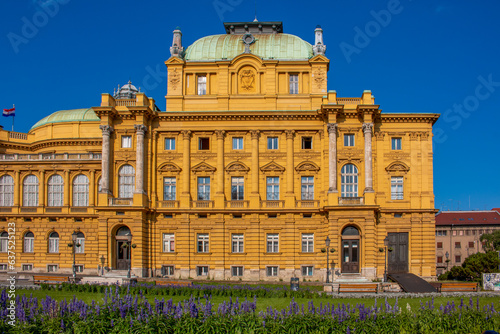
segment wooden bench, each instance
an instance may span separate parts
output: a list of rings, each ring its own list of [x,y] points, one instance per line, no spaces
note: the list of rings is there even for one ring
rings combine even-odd
[[[192,286],[193,284],[192,282],[178,281],[155,281],[155,284],[158,286],[165,286],[169,285],[182,286]]]
[[[376,283],[340,283],[338,293],[377,293],[378,291],[378,284]]]
[[[478,283],[476,282],[452,282],[448,283],[441,283],[441,286],[438,292],[477,292],[478,290]]]
[[[69,282],[69,277],[67,276],[50,276],[34,275],[33,278],[34,284],[43,284],[41,283],[50,284],[58,284],[65,283]]]

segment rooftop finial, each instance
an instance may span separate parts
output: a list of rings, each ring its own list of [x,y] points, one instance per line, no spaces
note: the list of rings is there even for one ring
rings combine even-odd
[[[173,40],[172,45],[170,48],[170,52],[172,57],[177,57],[181,58],[183,53],[184,49],[182,46],[182,33],[179,27],[177,27],[173,32]]]
[[[313,47],[313,51],[314,55],[318,55],[319,54],[324,55],[326,51],[326,45],[324,45],[323,40],[323,31],[320,25],[317,25],[316,29],[315,30],[315,44]]]
[[[253,22],[258,22],[257,15],[257,0],[255,0],[255,18]]]

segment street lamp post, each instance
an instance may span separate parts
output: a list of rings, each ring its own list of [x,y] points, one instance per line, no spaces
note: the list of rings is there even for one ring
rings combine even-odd
[[[329,254],[330,240],[328,236],[327,237],[325,241],[327,257],[327,262],[326,283],[330,283],[329,276],[329,271],[330,273],[329,266]]]
[[[73,257],[73,279],[75,282],[76,278],[76,260],[75,256],[76,252],[76,243],[78,234],[75,230],[72,234],[72,239],[73,245],[72,243]]]
[[[132,235],[129,231],[126,235],[127,244],[129,261],[128,262],[128,267],[127,278],[131,279],[131,247]]]
[[[448,272],[449,261],[450,263],[449,257],[449,253],[447,250],[445,254],[447,266],[447,270]]]
[[[104,274],[104,270],[105,258],[103,254],[100,259],[101,263],[101,276],[105,275]]]
[[[387,258],[388,256],[387,251],[389,244],[389,239],[387,235],[384,240],[385,251],[384,258],[384,281],[386,284],[387,280]]]

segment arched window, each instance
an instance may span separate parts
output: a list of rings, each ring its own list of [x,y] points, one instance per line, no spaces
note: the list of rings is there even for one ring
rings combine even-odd
[[[74,178],[73,183],[73,206],[81,207],[85,207],[89,205],[89,181],[86,175],[80,174]]]
[[[352,164],[347,164],[342,167],[341,172],[341,197],[358,197],[358,170],[356,166]]]
[[[13,206],[14,183],[14,179],[9,175],[5,175],[1,177],[0,178],[0,206]]]
[[[117,236],[128,236],[126,235],[130,234],[130,230],[127,226],[123,226],[117,230],[116,235]]]
[[[8,250],[8,233],[4,231],[0,235],[0,252],[2,253],[6,253]]]
[[[59,234],[56,232],[52,232],[49,236],[49,253],[59,253]]]
[[[31,232],[26,232],[24,236],[24,252],[27,253],[33,253],[34,251],[34,234]]]
[[[358,236],[359,234],[359,233],[358,229],[352,226],[348,226],[342,230],[342,236]]]
[[[134,168],[130,165],[123,165],[119,170],[119,198],[133,198],[133,194],[135,182],[135,172]]]
[[[85,247],[85,237],[83,233],[82,232],[78,232],[77,235],[76,243],[81,245],[75,248],[75,253],[84,253]]]
[[[25,177],[23,183],[23,206],[29,207],[38,206],[39,190],[39,185],[38,178],[34,175],[32,174]]]
[[[62,176],[55,174],[50,177],[48,181],[48,206],[55,207],[59,207],[63,206],[64,186],[64,182]]]

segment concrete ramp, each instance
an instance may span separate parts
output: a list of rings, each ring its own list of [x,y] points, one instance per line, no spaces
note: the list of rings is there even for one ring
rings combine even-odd
[[[398,283],[405,292],[410,293],[424,293],[437,292],[435,287],[434,287],[426,281],[419,277],[413,274],[409,273],[400,273],[396,274],[388,274],[388,278]]]

